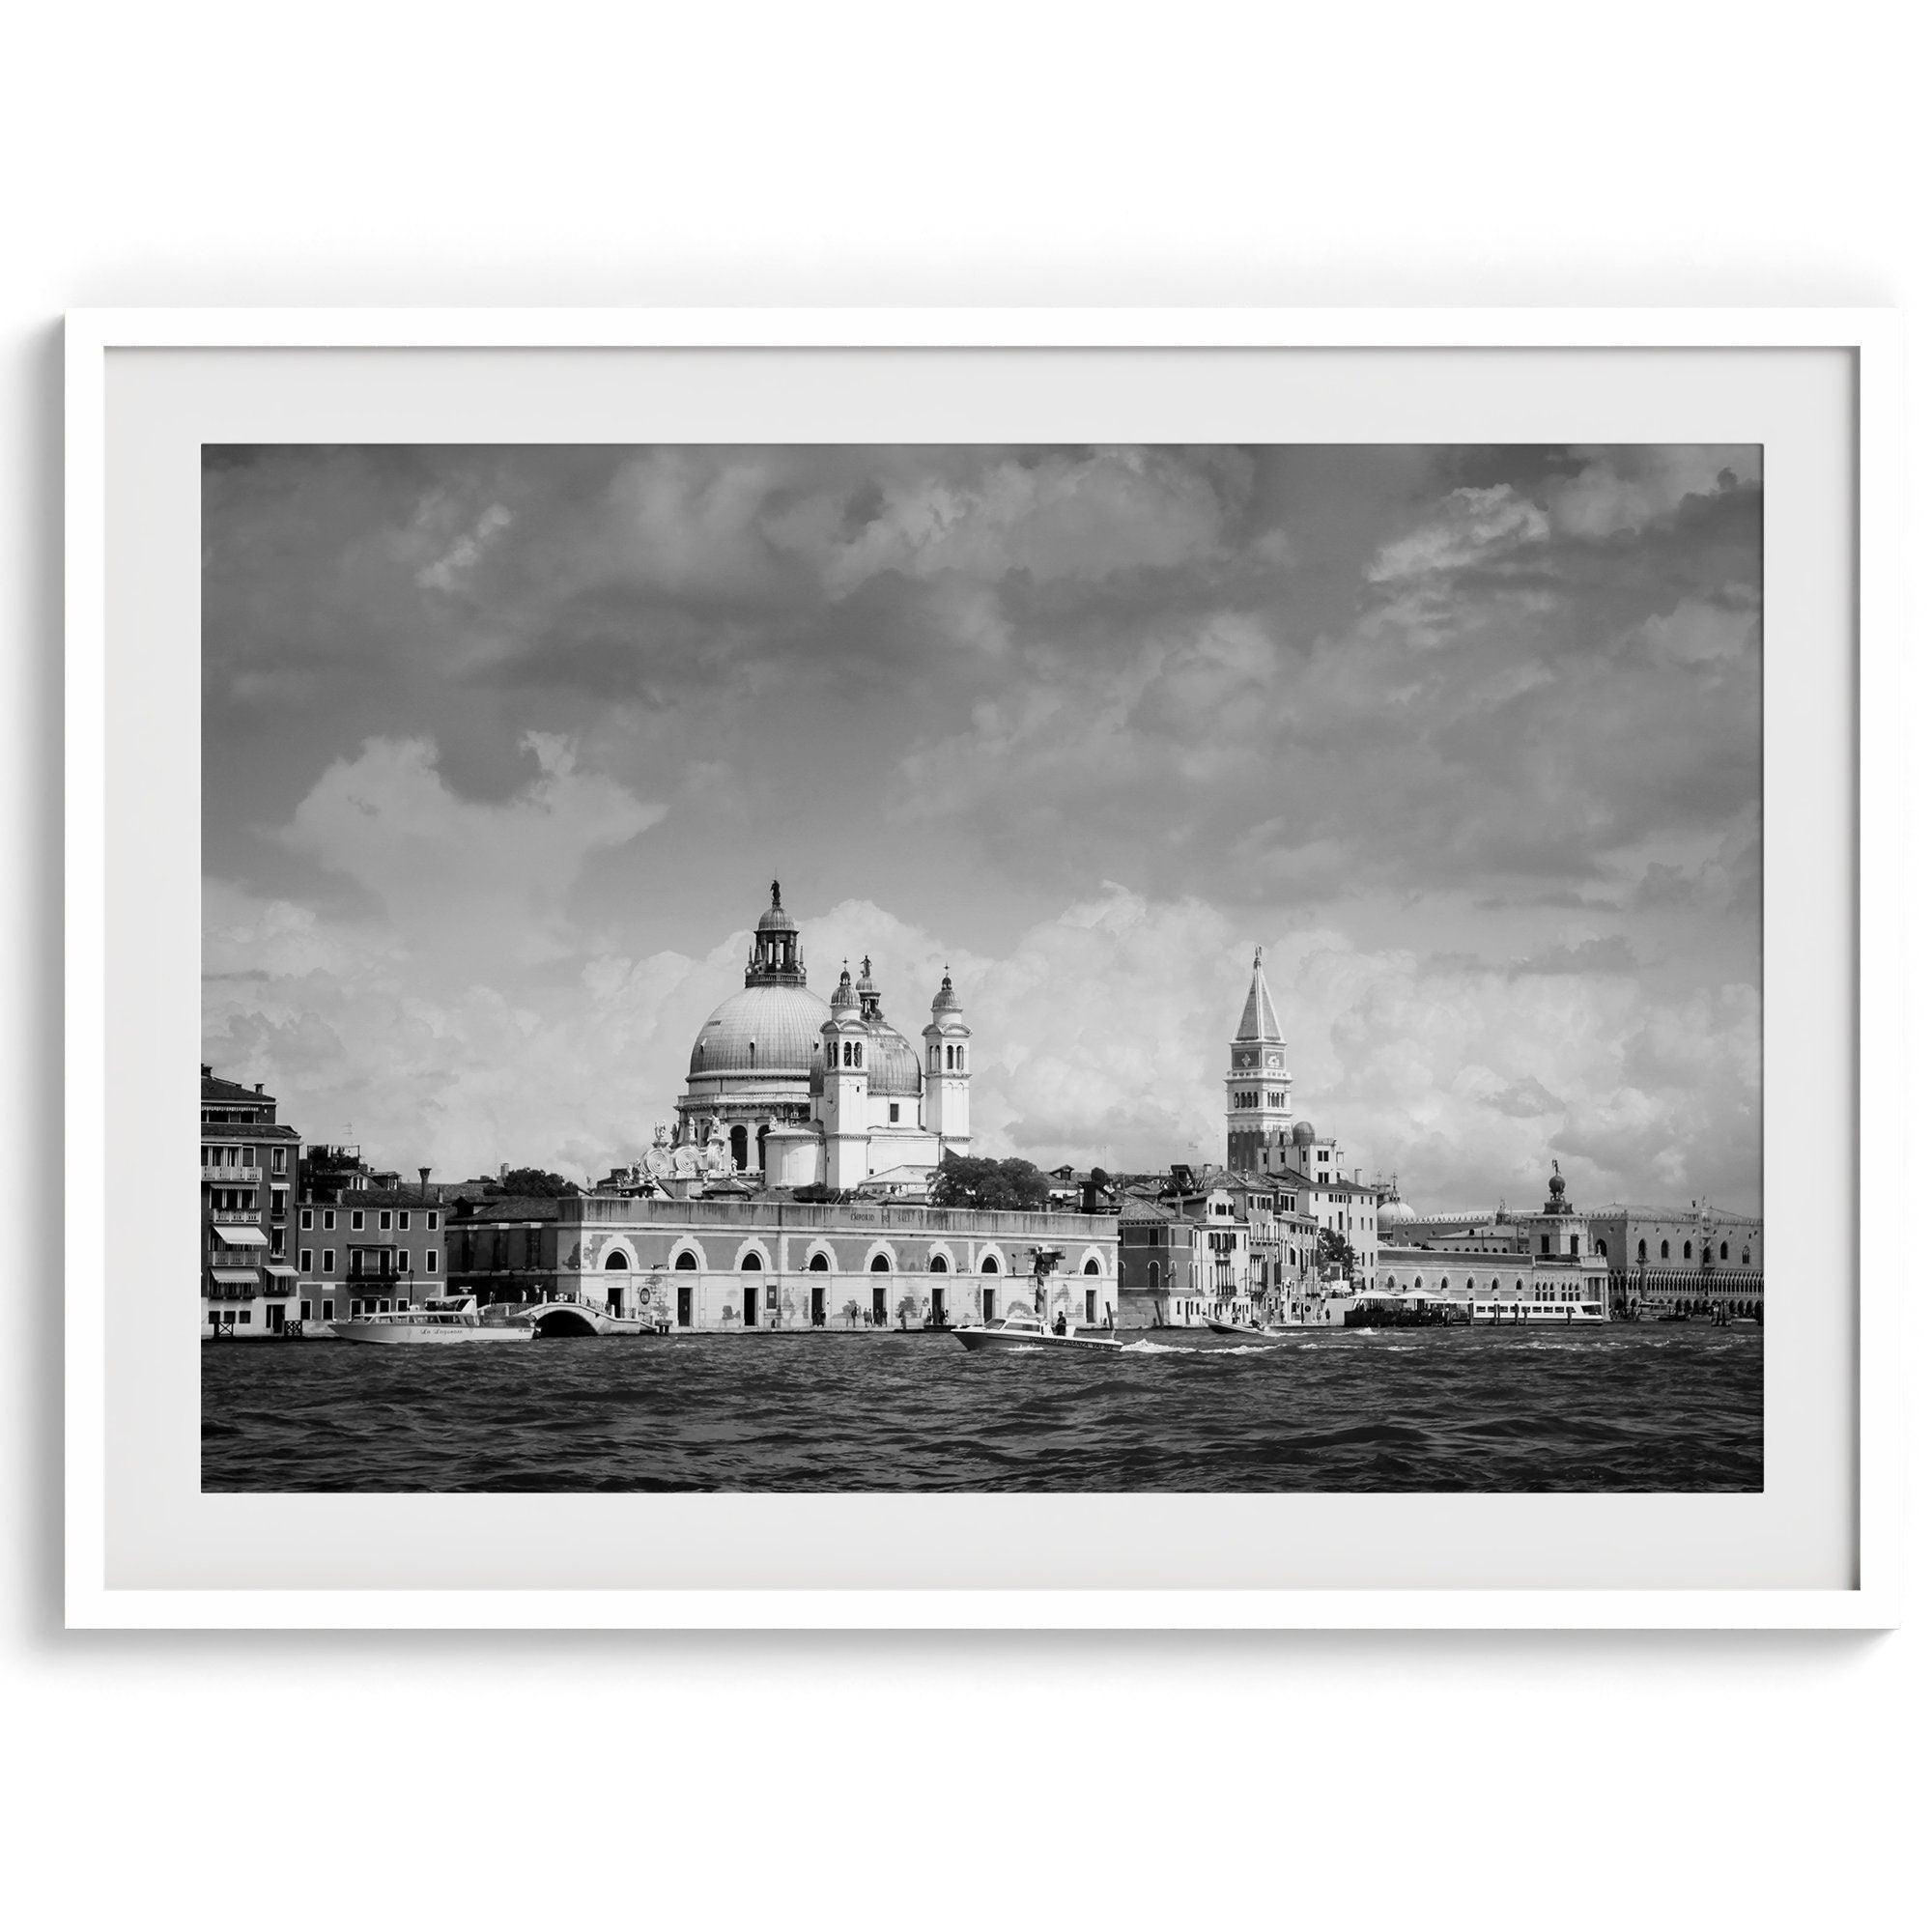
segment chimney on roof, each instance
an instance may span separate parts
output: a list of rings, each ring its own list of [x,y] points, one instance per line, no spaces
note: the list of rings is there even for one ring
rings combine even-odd
[[[200,1071],[203,1078],[212,1077],[212,1065],[208,1064],[201,1064]]]
[[[427,1198],[429,1175],[432,1169],[428,1166],[422,1166],[417,1170],[421,1186],[423,1200]]]
[[[254,1084],[253,1090],[258,1095],[264,1092],[264,1083],[257,1080]]]

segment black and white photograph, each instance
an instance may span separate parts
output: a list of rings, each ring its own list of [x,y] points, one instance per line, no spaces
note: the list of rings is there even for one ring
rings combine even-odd
[[[206,1492],[1759,1492],[1764,1485],[1764,1336],[1792,1310],[1790,1275],[1772,1283],[1763,1218],[1763,462],[1755,444],[205,444],[202,454],[201,1482]]]

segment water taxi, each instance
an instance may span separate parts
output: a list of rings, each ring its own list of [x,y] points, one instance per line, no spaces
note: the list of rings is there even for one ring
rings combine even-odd
[[[415,1345],[447,1345],[485,1342],[528,1342],[535,1330],[528,1323],[497,1321],[485,1325],[478,1313],[475,1296],[468,1295],[431,1298],[394,1312],[324,1323],[334,1336],[344,1341],[391,1346]]]
[[[1122,1346],[1115,1336],[1084,1336],[1073,1333],[1064,1312],[1050,1325],[1042,1314],[1012,1308],[1004,1320],[968,1325],[952,1331],[968,1350],[1033,1350],[1062,1349],[1098,1349],[1119,1350]],[[1043,1308],[1046,1300],[1046,1286],[1055,1265],[1065,1257],[1063,1249],[1036,1247],[1033,1252],[1032,1281],[1036,1310]]]
[[[1122,1344],[1116,1337],[1081,1336],[1064,1328],[1057,1330],[1035,1314],[1013,1314],[990,1323],[962,1326],[952,1332],[968,1350],[1000,1350],[1050,1349],[1087,1349],[1121,1350]]]

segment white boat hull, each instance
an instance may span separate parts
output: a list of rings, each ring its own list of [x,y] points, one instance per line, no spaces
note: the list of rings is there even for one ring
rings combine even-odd
[[[968,1327],[955,1330],[955,1337],[967,1350],[977,1351],[1027,1350],[1079,1349],[1120,1350],[1122,1345],[1116,1339],[1012,1330],[994,1327],[986,1328]]]
[[[412,1324],[408,1322],[350,1320],[325,1324],[339,1340],[382,1346],[439,1346],[482,1343],[529,1342],[534,1333],[530,1327],[502,1325]]]

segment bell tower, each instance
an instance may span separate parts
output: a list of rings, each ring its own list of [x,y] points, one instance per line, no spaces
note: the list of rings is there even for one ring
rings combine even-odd
[[[1285,1044],[1264,971],[1262,948],[1256,947],[1249,992],[1230,1050],[1229,1069],[1226,1075],[1227,1166],[1236,1171],[1264,1171],[1292,1136],[1292,1076],[1287,1068]]]
[[[820,1030],[825,1053],[824,1100],[825,1184],[847,1191],[866,1179],[869,1169],[867,1033],[860,1001],[848,969],[843,971],[830,1003],[831,1015]]]
[[[932,1018],[922,1034],[924,1049],[923,1128],[941,1142],[942,1151],[965,1155],[971,1151],[968,1052],[971,1036],[948,970],[932,1005]]]

